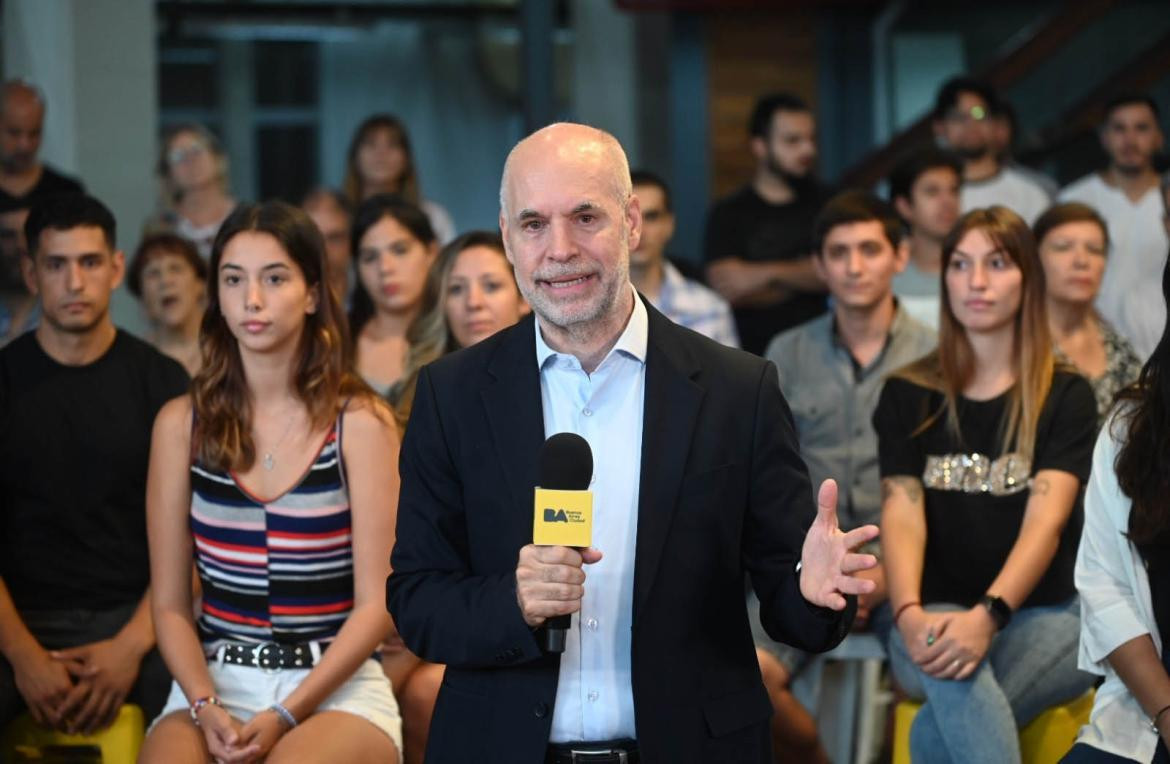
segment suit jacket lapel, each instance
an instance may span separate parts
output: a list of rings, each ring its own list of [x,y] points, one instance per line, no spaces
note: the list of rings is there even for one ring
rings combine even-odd
[[[638,612],[652,588],[675,509],[704,391],[693,379],[700,368],[677,338],[678,328],[647,303],[650,320],[646,367],[638,525],[636,547],[633,612],[636,625]]]
[[[533,490],[539,478],[539,455],[544,439],[544,430],[540,373],[536,363],[534,319],[531,314],[516,325],[501,342],[488,366],[488,373],[496,379],[484,388],[481,394],[499,461],[503,466],[511,500],[510,506],[531,508]]]

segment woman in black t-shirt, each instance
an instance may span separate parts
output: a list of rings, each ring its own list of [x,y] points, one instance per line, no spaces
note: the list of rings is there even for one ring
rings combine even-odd
[[[1019,762],[1017,730],[1049,706],[1074,698],[1090,686],[1091,678],[1076,669],[1078,620],[1072,571],[1081,520],[1082,487],[1088,475],[1096,422],[1095,400],[1090,384],[1073,372],[1055,367],[1045,310],[1045,282],[1035,243],[1024,221],[1004,207],[990,207],[965,214],[943,245],[939,349],[888,379],[874,416],[883,486],[882,537],[889,590],[897,627],[890,637],[890,661],[896,680],[910,696],[927,700],[911,729],[911,753],[914,761]]]

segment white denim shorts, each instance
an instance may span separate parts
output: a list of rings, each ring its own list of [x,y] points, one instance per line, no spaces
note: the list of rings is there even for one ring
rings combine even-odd
[[[241,722],[246,722],[256,714],[283,700],[303,681],[311,669],[283,669],[272,672],[256,667],[227,664],[213,658],[208,661],[208,668],[217,695],[226,711]],[[370,722],[390,737],[398,751],[402,752],[402,724],[396,699],[380,664],[371,659],[364,661],[354,674],[319,705],[317,711],[340,711],[353,714]],[[171,713],[189,709],[190,703],[176,681],[172,687],[166,703],[155,722]]]

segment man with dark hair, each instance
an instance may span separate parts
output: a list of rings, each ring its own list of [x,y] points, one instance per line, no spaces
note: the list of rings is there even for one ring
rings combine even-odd
[[[893,289],[903,308],[913,317],[929,327],[937,329],[939,317],[942,242],[959,217],[962,164],[952,153],[931,146],[909,154],[896,166],[889,179],[889,191],[892,204],[908,228],[909,261],[906,268],[894,278]]]
[[[933,126],[936,137],[943,146],[955,152],[964,161],[963,180],[960,200],[962,212],[999,204],[1010,208],[1030,223],[1051,204],[1051,198],[1048,192],[1027,174],[1001,162],[995,137],[994,117],[1000,109],[998,96],[990,86],[975,79],[960,77],[948,81],[939,91],[933,113]]]
[[[18,80],[11,80],[0,85],[0,205],[9,208],[27,208],[40,199],[56,194],[82,192],[82,185],[75,180],[60,174],[43,164],[38,157],[45,113],[45,103],[37,89],[28,83]]]
[[[899,304],[892,291],[892,280],[906,265],[908,257],[902,222],[890,206],[869,192],[846,191],[828,201],[814,223],[815,265],[832,295],[833,311],[774,337],[764,356],[779,369],[779,384],[792,409],[801,451],[814,481],[834,475],[840,484],[840,521],[842,529],[860,527],[880,520],[881,503],[877,443],[871,420],[886,375],[928,353],[936,344],[934,332],[910,316]],[[808,663],[809,655],[771,640],[753,618],[755,637],[765,675],[778,673],[768,665],[778,661],[780,682],[792,676]],[[860,596],[856,627],[870,626],[883,637],[889,621],[888,608],[882,607],[887,597],[881,565],[860,575],[876,581],[874,592]],[[775,698],[780,689],[774,681],[768,690]],[[876,542],[870,552],[881,555]]]
[[[801,323],[825,311],[824,287],[813,268],[809,223],[826,197],[813,174],[817,151],[814,116],[806,103],[793,95],[779,94],[760,99],[749,121],[750,147],[757,164],[751,183],[715,204],[708,215],[704,247],[707,279],[711,286],[732,304],[743,349],[759,354],[774,333]]]
[[[637,246],[630,251],[630,278],[635,288],[666,316],[675,322],[731,347],[739,347],[738,339],[730,306],[719,295],[698,282],[684,276],[666,256],[666,249],[674,233],[675,221],[669,188],[660,177],[647,171],[631,171],[633,191],[641,203],[643,222],[642,236]]]
[[[23,274],[23,262],[28,253],[24,232],[24,225],[29,213],[28,208],[19,206],[14,202],[6,203],[0,200],[0,349],[12,340],[35,327],[39,319],[36,296],[30,291]]]
[[[1129,340],[1141,358],[1148,358],[1161,337],[1166,315],[1160,288],[1162,272],[1170,242],[1160,220],[1163,211],[1154,159],[1164,146],[1157,104],[1146,95],[1124,95],[1113,99],[1106,107],[1099,137],[1110,164],[1103,170],[1084,177],[1060,191],[1059,200],[1081,202],[1095,208],[1108,223],[1110,253],[1097,304],[1100,313]]]
[[[140,705],[149,719],[161,708],[171,681],[155,646],[148,596],[149,577],[144,502],[150,436],[154,416],[163,403],[187,390],[187,376],[180,365],[132,336],[116,329],[109,316],[110,295],[123,278],[125,258],[115,247],[115,221],[107,208],[95,199],[77,194],[52,197],[32,208],[25,229],[30,251],[24,261],[26,280],[41,300],[42,318],[39,326],[0,351],[0,590],[0,726],[26,706],[37,721],[65,731],[89,731],[108,725],[125,699]]]

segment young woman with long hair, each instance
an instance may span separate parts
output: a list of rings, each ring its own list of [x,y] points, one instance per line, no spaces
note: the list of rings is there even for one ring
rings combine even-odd
[[[159,233],[142,238],[128,269],[127,285],[133,295],[140,300],[151,329],[150,341],[158,350],[180,362],[191,376],[196,376],[201,364],[201,351],[199,345],[199,331],[206,303],[207,265],[191,242],[175,234]]]
[[[427,277],[437,255],[438,245],[428,219],[417,206],[391,195],[378,195],[365,201],[355,215],[352,231],[356,284],[352,297],[349,325],[354,337],[357,371],[364,380],[391,403],[401,422],[405,423],[413,398],[413,383],[420,368],[443,354],[445,338],[428,330],[426,318],[438,304],[437,288]]]
[[[208,310],[200,333],[205,362],[188,395],[171,401],[159,412],[154,429],[147,497],[154,622],[160,649],[175,680],[169,701],[144,744],[144,762],[254,761],[394,762],[401,747],[401,723],[389,682],[372,656],[391,624],[383,602],[397,503],[397,433],[386,405],[351,372],[345,325],[335,294],[327,286],[322,238],[308,215],[286,204],[273,202],[239,209],[225,223],[213,247]],[[198,614],[193,617],[191,572],[193,558],[203,590]]]
[[[477,230],[462,234],[441,250],[429,276],[434,282],[433,288],[438,296],[437,307],[424,317],[423,336],[442,336],[447,351],[470,346],[515,323],[531,310],[516,285],[513,268],[506,256],[502,239],[497,232]]]
[[[417,206],[427,215],[438,241],[443,244],[453,240],[456,230],[450,214],[444,207],[422,196],[409,136],[404,123],[397,117],[387,114],[375,114],[363,121],[355,131],[347,152],[344,190],[354,208],[375,195],[392,193]]]
[[[939,350],[895,373],[885,384],[874,418],[883,483],[882,536],[886,574],[895,625],[889,648],[893,677],[910,696],[926,701],[911,729],[911,753],[915,761],[1018,763],[1017,730],[1049,706],[1078,696],[1092,681],[1076,669],[1077,608],[1071,572],[1081,520],[1081,487],[1087,478],[1097,413],[1092,391],[1085,379],[1054,364],[1046,313],[1044,275],[1030,230],[1018,215],[1000,206],[966,213],[943,243]]]
[[[1134,385],[1121,392],[1117,407],[1098,437],[1085,502],[1085,521],[1076,564],[1076,583],[1082,606],[1080,666],[1105,678],[1098,689],[1090,719],[1064,762],[1170,762],[1170,651],[1166,650],[1163,634],[1170,634],[1170,323]],[[1170,264],[1165,266],[1162,279],[1163,300],[1170,301]]]
[[[193,242],[202,257],[208,258],[218,229],[237,204],[230,191],[228,158],[217,137],[204,126],[192,122],[171,128],[163,137],[157,170],[164,187],[166,209],[146,224],[146,233],[172,232]]]
[[[1059,360],[1071,364],[1091,382],[1097,399],[1099,422],[1104,420],[1117,393],[1135,381],[1141,369],[1141,362],[1130,344],[1099,314],[1094,305],[1101,287],[1107,264],[1108,233],[1105,221],[1092,207],[1076,202],[1055,205],[1040,216],[1032,227],[1045,273],[1049,324]]]

